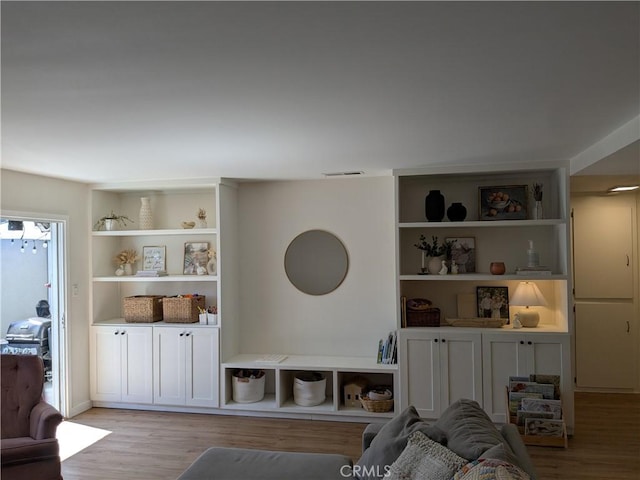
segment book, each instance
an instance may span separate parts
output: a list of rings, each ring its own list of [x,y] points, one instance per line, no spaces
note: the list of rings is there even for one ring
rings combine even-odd
[[[525,266],[516,267],[515,273],[518,275],[529,276],[548,276],[552,274],[551,268],[544,266],[531,267]]]
[[[166,271],[146,270],[140,270],[136,272],[136,276],[143,277],[156,277],[167,276],[167,272]]]
[[[284,354],[265,354],[255,360],[256,363],[271,364],[280,363],[285,360],[288,356]]]
[[[562,437],[564,432],[564,421],[562,420],[531,418],[527,418],[525,421],[525,435],[540,436],[545,436]]]
[[[529,398],[522,398],[521,407],[522,411],[547,413],[551,415],[549,418],[556,419],[562,419],[562,406],[560,400]]]

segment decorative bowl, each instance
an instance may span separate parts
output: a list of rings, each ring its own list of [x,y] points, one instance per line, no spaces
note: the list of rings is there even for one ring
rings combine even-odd
[[[187,229],[191,229],[195,227],[195,222],[191,221],[192,222],[182,222],[182,228]]]

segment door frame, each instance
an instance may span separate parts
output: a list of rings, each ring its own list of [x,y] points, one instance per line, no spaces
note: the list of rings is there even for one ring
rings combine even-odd
[[[48,274],[51,281],[51,297],[52,301],[50,306],[52,317],[58,320],[52,323],[52,338],[57,354],[52,359],[53,380],[56,384],[57,398],[58,405],[56,406],[64,417],[68,417],[69,399],[69,364],[68,357],[69,333],[67,327],[68,286],[67,243],[66,239],[69,216],[42,212],[22,211],[0,210],[0,217],[5,218],[19,220],[55,223],[56,227],[52,229],[48,264],[54,271]],[[56,233],[54,238],[54,229]]]

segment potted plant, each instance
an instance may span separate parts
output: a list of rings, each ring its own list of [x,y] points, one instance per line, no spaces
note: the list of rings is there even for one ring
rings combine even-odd
[[[446,241],[440,244],[437,236],[432,236],[432,240],[429,244],[424,235],[420,235],[419,242],[413,246],[423,251],[422,264],[422,273],[438,274],[441,269],[443,260],[450,260],[452,248],[455,241]]]
[[[110,214],[106,216],[101,217],[94,225],[94,229],[98,230],[102,230],[111,231],[116,230],[120,227],[126,226],[128,222],[135,223],[130,218],[124,215],[116,215],[112,210]]]
[[[138,261],[139,257],[137,251],[133,249],[129,249],[119,252],[114,258],[114,262],[118,267],[118,271],[116,271],[116,275],[132,275],[133,271],[132,265]]]

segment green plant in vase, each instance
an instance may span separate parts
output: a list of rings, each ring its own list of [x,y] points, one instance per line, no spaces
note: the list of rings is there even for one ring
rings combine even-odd
[[[424,235],[420,235],[419,242],[413,245],[423,252],[422,259],[422,265],[421,269],[423,274],[429,273],[433,274],[437,274],[442,267],[442,261],[451,259],[452,248],[456,240],[439,243],[437,236],[432,236],[431,241],[429,243]]]
[[[94,225],[94,230],[104,230],[111,231],[116,230],[120,227],[125,227],[128,222],[135,223],[130,218],[124,215],[116,215],[112,210],[109,215],[101,217]]]

